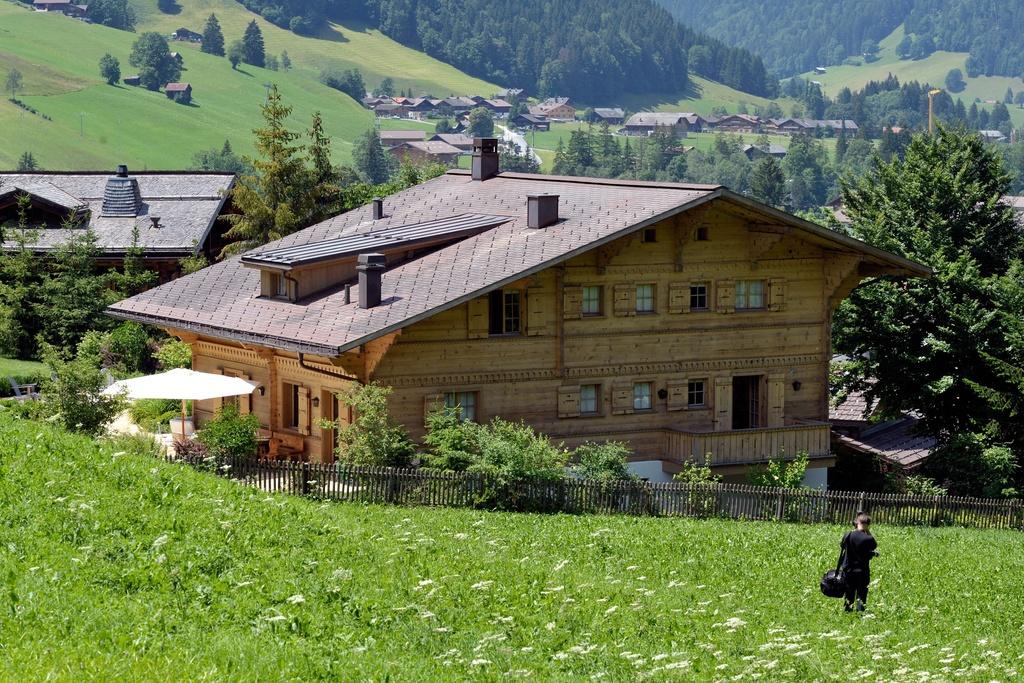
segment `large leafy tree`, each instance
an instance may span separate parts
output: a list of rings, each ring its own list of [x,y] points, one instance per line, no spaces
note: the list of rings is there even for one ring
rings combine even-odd
[[[163,35],[155,32],[146,32],[139,37],[133,45],[129,60],[130,64],[139,70],[138,74],[142,85],[151,90],[157,90],[166,83],[177,81],[180,76],[181,68],[178,62],[171,56],[169,46]]]
[[[99,66],[100,74],[109,85],[114,85],[120,80],[121,74],[119,61],[109,53],[105,53],[101,58],[99,62]]]
[[[215,14],[211,14],[208,18],[204,27],[201,51],[207,53],[219,56],[225,56],[225,43],[223,34],[218,20]]]
[[[1024,450],[1024,369],[1024,272],[1019,261],[1024,251],[1024,238],[1011,208],[1000,201],[1010,184],[998,153],[975,135],[941,128],[936,136],[917,135],[911,141],[902,160],[876,161],[874,168],[860,180],[843,182],[843,198],[853,234],[876,246],[928,265],[935,272],[931,278],[880,281],[854,291],[835,317],[835,348],[851,357],[844,380],[846,387],[865,389],[869,398],[890,411],[919,411],[923,430],[940,440],[932,471],[958,491],[953,471],[963,471],[963,459],[973,460],[979,470],[992,459],[991,449],[1009,444],[1018,458]],[[960,463],[943,473],[940,463]]]

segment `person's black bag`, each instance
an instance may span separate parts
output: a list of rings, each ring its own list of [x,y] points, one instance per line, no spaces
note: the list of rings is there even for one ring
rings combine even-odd
[[[836,568],[828,570],[823,576],[820,583],[820,589],[823,595],[832,598],[837,598],[844,597],[846,592],[846,582],[845,575],[842,569],[843,560],[845,555],[845,546],[840,554]]]

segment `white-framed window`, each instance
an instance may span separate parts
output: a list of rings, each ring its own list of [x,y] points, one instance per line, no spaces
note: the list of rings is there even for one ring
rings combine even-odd
[[[599,413],[600,409],[600,386],[596,384],[586,384],[580,386],[580,413],[583,415],[595,415]]]
[[[702,407],[706,405],[706,380],[689,380],[687,390],[687,407]]]
[[[737,280],[735,284],[735,308],[738,310],[746,310],[761,309],[765,308],[765,280]]]
[[[496,335],[518,334],[521,330],[521,305],[520,292],[516,290],[496,290],[489,295],[489,334]]]
[[[690,288],[690,310],[695,311],[708,310],[708,283],[691,283]]]
[[[636,382],[633,386],[633,407],[635,411],[651,410],[653,406],[652,401],[652,391],[653,387],[651,382]]]
[[[602,300],[602,286],[584,286],[582,289],[582,314],[586,316],[598,316],[602,314],[601,306]]]
[[[636,286],[636,313],[653,313],[655,310],[655,286],[652,284],[641,284]]]
[[[446,410],[457,411],[461,421],[475,421],[476,413],[477,396],[476,392],[446,392],[444,395],[444,401]]]

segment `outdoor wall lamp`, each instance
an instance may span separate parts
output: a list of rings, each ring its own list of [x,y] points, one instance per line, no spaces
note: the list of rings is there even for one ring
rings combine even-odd
[[[792,382],[792,386],[794,391],[798,391],[802,388],[802,383],[798,380],[796,380]]]
[[[668,393],[666,389],[663,388],[658,390],[657,394],[659,399],[663,400],[667,398],[668,397]]]
[[[318,408],[320,403],[320,401],[319,397],[313,397],[311,403],[314,408]]]
[[[260,396],[264,396],[266,392],[266,388],[262,385],[258,387],[258,391]]]

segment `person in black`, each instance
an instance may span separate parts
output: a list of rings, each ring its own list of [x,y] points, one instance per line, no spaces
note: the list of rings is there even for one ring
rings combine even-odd
[[[848,613],[856,607],[857,611],[865,611],[870,577],[869,563],[872,558],[877,556],[877,542],[870,532],[871,517],[860,511],[855,520],[856,528],[843,536],[841,543],[843,558],[842,566],[846,582],[845,609]]]

